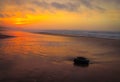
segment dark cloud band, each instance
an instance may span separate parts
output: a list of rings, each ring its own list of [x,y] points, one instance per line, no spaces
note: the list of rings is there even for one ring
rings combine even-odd
[[[28,11],[36,13],[36,10],[40,11],[40,9],[48,10],[48,11],[52,9],[63,10],[70,12],[72,12],[79,11],[81,8],[83,6],[88,9],[93,10],[97,10],[101,11],[102,9],[102,11],[106,9],[106,8],[102,6],[102,3],[108,5],[106,4],[111,4],[113,3],[117,6],[115,7],[120,7],[118,3],[120,3],[120,0],[0,0],[0,13],[0,17],[6,17],[6,15],[3,15],[1,12],[3,12],[6,8],[6,6],[14,6],[13,8],[17,8],[17,10],[21,12],[23,11],[23,12],[27,10]],[[101,4],[99,3],[100,1],[101,3]],[[16,9],[12,9],[14,10]]]

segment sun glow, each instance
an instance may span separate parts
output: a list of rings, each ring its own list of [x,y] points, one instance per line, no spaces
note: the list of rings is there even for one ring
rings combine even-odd
[[[16,24],[23,24],[23,20],[20,18],[16,18],[15,23]]]
[[[18,25],[27,24],[28,22],[29,21],[24,18],[16,18],[14,21],[14,23]]]

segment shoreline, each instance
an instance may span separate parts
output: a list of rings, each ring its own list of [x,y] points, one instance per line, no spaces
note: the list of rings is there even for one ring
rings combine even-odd
[[[114,39],[110,38],[112,39],[108,38],[97,37],[87,36],[82,36],[78,35],[66,34],[60,34],[54,33],[42,32],[31,32],[37,34],[49,35],[54,36],[58,36],[69,37],[73,37],[78,38],[76,37],[83,38],[87,38],[100,39],[113,40],[119,40],[120,42],[120,39]]]
[[[89,43],[94,45],[95,44],[99,45],[100,46],[107,46],[115,48],[118,48],[116,49],[120,48],[120,42],[119,44],[120,40],[119,39],[115,39],[103,38],[96,37],[84,36],[78,36],[72,35],[60,34],[48,33],[44,32],[40,32],[36,34],[50,35],[53,36],[59,36],[63,37],[74,38],[74,40],[78,40],[77,41]]]

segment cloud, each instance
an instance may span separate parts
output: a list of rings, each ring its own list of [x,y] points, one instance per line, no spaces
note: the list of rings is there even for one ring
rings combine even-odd
[[[100,6],[98,6],[98,5],[93,3],[93,1],[89,0],[73,0],[75,1],[69,0],[59,0],[61,1],[53,0],[48,1],[50,0],[40,0],[38,1],[32,1],[32,4],[39,6],[40,8],[44,8],[44,9],[48,10],[53,8],[54,10],[54,8],[59,10],[74,11],[78,11],[81,7],[82,6],[83,6],[89,9],[94,10],[103,10],[105,9]]]
[[[58,9],[62,9],[69,8],[65,5],[60,3],[54,2],[50,4],[53,6],[51,7],[54,7]]]
[[[60,10],[75,11],[77,11],[77,10],[79,6],[75,5],[71,3],[64,4],[55,2],[51,3],[51,5],[52,7],[57,9]]]
[[[96,10],[98,11],[102,11],[110,8],[103,7],[103,4],[108,5],[110,5],[117,9],[118,8],[120,8],[119,3],[120,5],[120,0],[11,0],[13,1],[9,0],[0,0],[0,17],[6,17],[6,15],[1,14],[2,12],[7,11],[9,12],[10,10],[12,14],[13,11],[18,11],[23,13],[23,12],[27,11],[35,13],[38,13],[35,11],[38,11],[43,12],[39,9],[41,9],[49,11],[63,10],[69,12],[74,12],[78,11],[77,12],[82,10],[83,8],[83,7],[92,11]]]
[[[28,5],[31,6],[35,7],[34,6],[34,5],[39,6],[37,7],[43,8],[47,10],[52,9],[50,8],[54,8],[62,10],[73,11],[77,11],[81,6],[85,6],[86,8],[93,9],[99,9],[97,10],[101,9],[99,10],[104,9],[102,7],[97,4],[93,3],[99,1],[97,0],[59,0],[61,1],[57,0],[11,0],[13,1],[9,0],[5,0],[3,1],[4,0],[0,1],[0,5],[2,5],[1,8],[3,5],[3,9],[6,5],[12,5],[18,7],[18,9],[23,6],[25,11],[26,7],[26,4],[28,8]],[[115,0],[117,2],[120,0]],[[34,10],[32,7],[32,12]]]
[[[46,1],[42,0],[37,1],[39,0],[33,0],[32,2],[31,0],[31,5],[35,5],[41,8],[45,9],[49,9],[48,5],[49,7],[49,5]]]
[[[12,15],[0,13],[0,18],[12,17]]]
[[[4,18],[5,16],[2,14],[0,14],[0,18]]]
[[[96,2],[93,0],[78,0],[81,2],[78,2],[87,8],[91,9],[92,10],[105,10],[105,8],[101,7],[101,6],[93,2]]]
[[[120,3],[120,0],[102,0],[102,1],[106,2],[110,3],[108,2],[116,3]]]

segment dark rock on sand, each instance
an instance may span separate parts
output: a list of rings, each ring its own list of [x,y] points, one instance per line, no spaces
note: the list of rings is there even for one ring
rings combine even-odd
[[[78,57],[74,59],[74,65],[83,67],[87,67],[88,66],[90,61],[86,58],[82,57]]]
[[[9,38],[14,36],[12,36],[0,34],[0,39]]]

